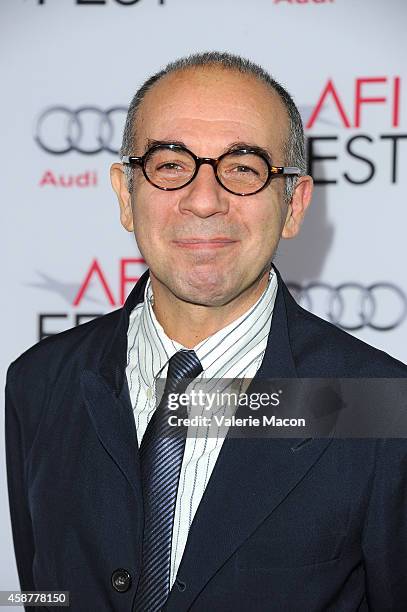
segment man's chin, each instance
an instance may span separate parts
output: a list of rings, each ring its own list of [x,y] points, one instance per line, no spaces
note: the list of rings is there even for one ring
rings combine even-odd
[[[180,284],[176,287],[175,287],[173,292],[176,297],[181,300],[188,303],[203,306],[211,307],[222,306],[226,304],[233,298],[224,283],[216,284],[212,282],[202,282],[191,284]]]
[[[168,270],[156,275],[150,270],[153,286],[156,285],[159,294],[167,295],[169,299],[175,298],[185,303],[208,307],[222,307],[239,298],[250,286],[250,282],[244,282],[244,275],[237,274],[236,265],[234,269],[220,270],[197,268],[186,270]],[[253,281],[254,286],[259,278]]]

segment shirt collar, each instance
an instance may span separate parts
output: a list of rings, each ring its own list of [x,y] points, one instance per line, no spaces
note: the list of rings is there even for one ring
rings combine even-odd
[[[201,362],[203,370],[202,376],[211,377],[211,370],[219,371],[221,366],[230,364],[234,357],[238,358],[240,352],[256,344],[256,338],[259,334],[271,320],[278,285],[275,271],[271,268],[267,287],[257,301],[244,313],[238,318],[214,334],[203,340],[193,348]],[[153,295],[150,278],[148,279],[145,289],[139,327],[137,335],[137,360],[140,370],[141,378],[147,386],[152,387],[155,380],[163,371],[171,357],[181,349],[187,350],[185,346],[168,337],[155,315],[153,308]],[[147,359],[152,360],[152,367],[147,367]]]

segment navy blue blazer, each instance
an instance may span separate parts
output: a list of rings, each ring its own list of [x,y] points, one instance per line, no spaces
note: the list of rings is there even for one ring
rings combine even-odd
[[[407,611],[407,444],[405,440],[275,439],[233,439],[227,437],[193,522],[175,583],[163,611],[168,612],[324,612]],[[143,523],[137,438],[125,373],[129,313],[142,298],[148,272],[144,274],[120,309],[82,325],[46,339],[32,347],[12,363],[8,371],[6,393],[6,447],[10,509],[17,564],[22,590],[70,590],[72,612],[132,612],[140,569]],[[278,289],[267,349],[257,377],[407,377],[407,367],[386,354],[367,345],[299,307],[278,275]]]

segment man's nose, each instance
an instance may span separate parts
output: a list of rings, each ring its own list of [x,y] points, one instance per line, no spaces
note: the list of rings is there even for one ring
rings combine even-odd
[[[210,164],[203,163],[200,167],[195,179],[187,186],[180,191],[179,207],[181,212],[191,212],[197,216],[204,218],[220,213],[224,214],[228,212],[230,196],[226,190],[217,182],[214,170]]]

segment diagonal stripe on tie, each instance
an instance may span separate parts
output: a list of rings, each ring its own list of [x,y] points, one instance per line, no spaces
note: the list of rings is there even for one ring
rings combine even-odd
[[[191,379],[202,373],[202,366],[194,351],[180,350],[169,361],[168,372],[163,396],[146,429],[140,448],[140,462],[145,516],[141,575],[136,595],[135,612],[160,612],[169,594],[172,532],[179,477],[184,452],[187,427],[179,427],[175,430],[168,423],[169,410],[168,399],[170,393],[184,393]]]

